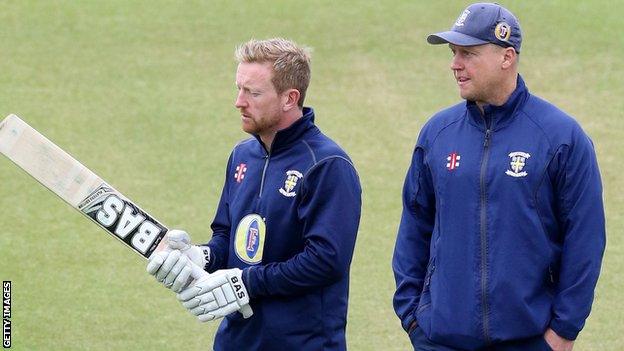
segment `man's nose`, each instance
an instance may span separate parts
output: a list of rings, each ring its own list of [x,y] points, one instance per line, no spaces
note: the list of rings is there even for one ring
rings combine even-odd
[[[235,102],[235,107],[237,108],[241,108],[246,106],[246,100],[244,99],[243,92],[244,91],[240,90],[237,95]]]
[[[454,55],[451,61],[450,68],[450,69],[454,71],[463,69],[463,62],[462,64],[460,57],[459,59],[459,55]]]

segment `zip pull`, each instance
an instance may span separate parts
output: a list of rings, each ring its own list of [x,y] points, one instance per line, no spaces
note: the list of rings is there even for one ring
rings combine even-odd
[[[488,147],[489,145],[490,138],[491,134],[491,130],[489,129],[487,129],[486,132],[484,144],[484,147]]]

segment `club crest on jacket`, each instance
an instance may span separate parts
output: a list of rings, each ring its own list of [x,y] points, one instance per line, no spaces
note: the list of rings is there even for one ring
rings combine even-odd
[[[530,154],[523,152],[512,152],[508,155],[511,159],[510,164],[510,168],[505,173],[510,176],[515,177],[523,177],[527,176],[527,172],[523,170],[527,162],[527,159],[530,158]]]
[[[286,178],[283,187],[278,190],[283,195],[287,197],[292,197],[296,196],[296,192],[293,191],[297,184],[299,180],[303,177],[302,173],[296,170],[288,170],[286,173]]]

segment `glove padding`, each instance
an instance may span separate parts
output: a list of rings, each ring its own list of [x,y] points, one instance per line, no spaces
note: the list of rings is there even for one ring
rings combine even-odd
[[[171,289],[175,292],[179,292],[191,283],[192,265],[195,264],[204,269],[210,258],[210,249],[206,246],[199,247],[190,244],[190,236],[186,232],[179,230],[172,230],[167,233],[165,238],[167,245],[166,249],[155,253],[150,256],[147,268],[148,273],[155,276],[156,280],[164,284],[164,286]]]
[[[209,275],[203,277],[177,295],[178,300],[180,300],[185,308],[186,308],[202,322],[218,319],[235,312],[240,311],[246,319],[253,314],[249,305],[249,296],[242,280],[242,270],[235,268],[233,269],[219,270]]]

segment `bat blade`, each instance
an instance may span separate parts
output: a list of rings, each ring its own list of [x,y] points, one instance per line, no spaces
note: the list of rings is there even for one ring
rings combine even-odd
[[[25,122],[13,113],[0,122],[0,152],[31,176],[70,205],[92,220],[115,238],[121,241],[146,259],[163,244],[163,239],[168,229],[162,224],[103,180],[100,177]]]

